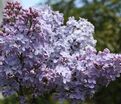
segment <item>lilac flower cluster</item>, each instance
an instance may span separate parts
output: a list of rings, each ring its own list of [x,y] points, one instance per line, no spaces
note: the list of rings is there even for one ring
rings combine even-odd
[[[91,97],[100,86],[106,86],[112,81],[119,77],[121,72],[121,55],[111,53],[107,48],[102,52],[97,52],[95,48],[96,42],[93,37],[94,30],[94,26],[89,22],[85,19],[81,18],[78,21],[73,18],[75,17],[70,17],[68,21],[64,25],[64,20],[63,15],[57,11],[53,11],[50,7],[44,6],[46,7],[32,8],[26,10],[22,8],[20,4],[16,2],[17,3],[8,3],[4,11],[4,17],[3,22],[1,26],[0,39],[0,84],[1,90],[4,96],[9,96],[13,94],[17,94],[20,99],[20,104],[24,104],[27,103],[28,97],[32,98],[55,94],[61,97],[75,101],[80,101],[84,100],[88,97]]]

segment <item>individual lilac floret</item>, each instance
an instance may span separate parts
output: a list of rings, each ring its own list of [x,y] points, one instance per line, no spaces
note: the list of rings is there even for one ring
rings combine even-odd
[[[26,10],[21,7],[19,3],[15,3],[7,3],[6,7],[4,11],[4,16],[2,24],[0,27],[2,31],[0,33],[0,84],[1,90],[4,96],[9,96],[13,94],[17,94],[20,100],[20,104],[32,104],[31,100],[32,102],[36,97],[41,97],[54,94],[64,98],[70,99],[73,101],[80,101],[84,100],[88,97],[92,97],[97,90],[100,86],[106,86],[112,81],[119,77],[121,72],[121,55],[114,54],[110,53],[108,49],[106,49],[102,52],[97,52],[95,48],[96,42],[93,37],[94,30],[94,26],[89,22],[85,19],[81,18],[78,21],[73,18],[75,17],[69,17],[69,20],[64,25],[64,20],[63,15],[57,11],[53,11],[50,7],[30,8]],[[30,100],[28,103],[28,98],[30,98]]]

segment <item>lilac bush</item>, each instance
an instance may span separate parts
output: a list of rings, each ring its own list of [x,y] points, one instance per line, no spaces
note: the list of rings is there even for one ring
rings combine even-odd
[[[107,86],[110,82],[116,79],[116,77],[120,77],[121,69],[121,54],[116,54],[110,53],[109,49],[104,49],[103,53],[102,51],[97,52],[95,48],[96,44],[96,40],[93,37],[94,30],[94,26],[89,22],[86,19],[80,18],[76,21],[74,17],[69,17],[69,18],[65,25],[63,15],[57,11],[53,11],[50,7],[47,6],[35,8],[30,8],[27,10],[22,8],[21,4],[17,3],[7,3],[4,12],[4,17],[1,27],[0,25],[1,30],[0,35],[0,86],[3,96],[9,96],[15,94],[19,97],[20,104],[32,103],[36,97],[45,97],[49,95],[57,96],[57,98],[62,99],[67,99],[73,102],[83,101],[87,98],[92,97],[99,87],[103,86]]]

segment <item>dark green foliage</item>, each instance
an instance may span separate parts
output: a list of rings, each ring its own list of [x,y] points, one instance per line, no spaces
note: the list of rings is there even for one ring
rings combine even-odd
[[[61,102],[54,100],[56,99],[52,100],[54,99],[50,96],[48,97],[44,98],[46,97],[36,98],[34,104],[70,104],[66,101],[62,101],[62,103],[59,103]],[[18,103],[18,99],[15,95],[4,99],[0,99],[0,104],[20,104]],[[31,103],[30,102],[30,104],[31,104]],[[32,104],[33,104],[33,103],[32,102]]]
[[[15,96],[8,97],[4,99],[0,99],[0,104],[18,104],[18,98],[14,95]]]
[[[110,84],[107,88],[104,88],[100,89],[100,91],[99,92],[95,94],[94,98],[95,104],[121,104],[121,92],[120,94],[121,90],[121,78],[118,79]]]

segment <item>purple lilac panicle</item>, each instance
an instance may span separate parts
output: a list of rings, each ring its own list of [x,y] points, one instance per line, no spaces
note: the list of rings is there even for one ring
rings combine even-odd
[[[17,3],[8,3],[4,11],[4,18],[1,27],[2,32],[0,32],[0,84],[4,96],[8,96],[14,94],[18,94],[19,98],[26,101],[20,101],[21,104],[25,104],[26,102],[27,96],[36,97],[41,96],[45,96],[49,94],[58,93],[56,94],[67,99],[71,99],[72,101],[77,100],[81,101],[86,99],[87,97],[91,97],[100,86],[106,86],[112,81],[119,77],[121,72],[121,55],[110,53],[108,49],[106,49],[102,52],[97,52],[95,48],[96,42],[93,37],[94,30],[94,26],[89,22],[85,19],[81,18],[78,21],[73,18],[75,17],[70,17],[64,26],[64,21],[63,14],[59,13],[58,11],[54,11],[48,6],[37,8],[30,8],[27,10],[23,9],[20,4],[16,2]]]

